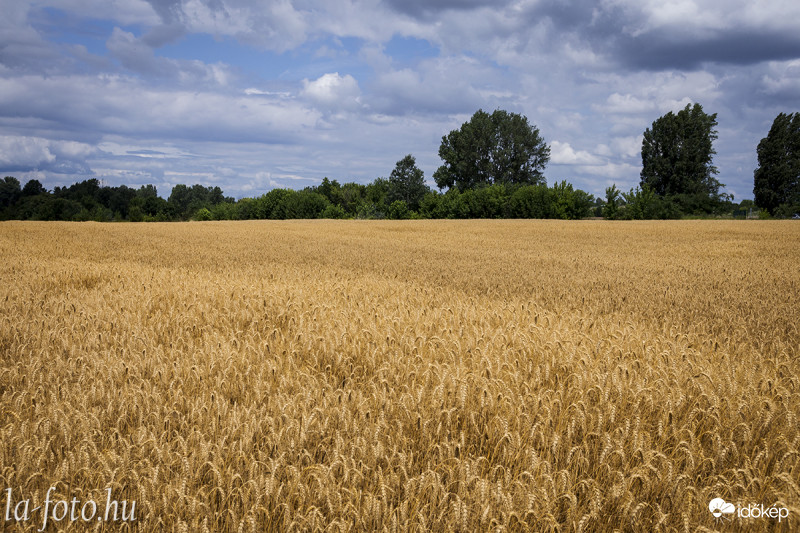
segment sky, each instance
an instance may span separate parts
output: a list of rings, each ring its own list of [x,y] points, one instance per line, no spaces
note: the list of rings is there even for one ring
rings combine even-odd
[[[154,184],[165,198],[175,184],[218,186],[235,198],[259,196],[275,187],[301,188],[317,184],[326,176],[337,181],[367,183],[390,174],[398,160],[411,153],[432,187],[442,136],[466,122],[475,111],[501,109],[526,115],[552,149],[545,175],[549,184],[563,180],[600,197],[611,183],[624,191],[639,185],[642,133],[661,115],[698,102],[718,119],[715,163],[725,190],[739,200],[751,198],[757,146],[779,112],[800,112],[800,2],[735,0],[519,0],[0,0],[0,175],[39,180],[48,190],[94,177],[109,186]]]

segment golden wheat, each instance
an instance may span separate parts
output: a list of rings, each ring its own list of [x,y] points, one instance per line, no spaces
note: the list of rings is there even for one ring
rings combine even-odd
[[[719,527],[707,506],[712,498],[787,507],[789,519],[747,521],[752,530],[790,529],[800,524],[800,333],[798,329],[800,224],[788,222],[411,221],[397,222],[330,221],[252,222],[164,224],[2,223],[0,234],[0,487],[39,506],[51,486],[54,499],[102,499],[108,487],[118,499],[137,502],[135,523],[51,523],[52,528],[159,531],[487,531],[683,531]],[[3,525],[33,531],[42,526],[39,519]]]

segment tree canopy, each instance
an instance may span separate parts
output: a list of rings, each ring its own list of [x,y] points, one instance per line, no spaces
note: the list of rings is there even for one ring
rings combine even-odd
[[[550,149],[541,136],[537,127],[530,125],[526,116],[497,109],[491,115],[479,109],[469,121],[442,138],[439,154],[444,163],[433,175],[439,189],[456,187],[462,190],[472,189],[493,184],[518,185],[536,185],[545,183],[543,171],[550,157]]]
[[[775,119],[767,136],[761,140],[757,147],[758,167],[754,173],[754,193],[756,205],[767,210],[774,215],[779,208],[794,212],[800,211],[800,113],[780,113]]]
[[[422,170],[417,167],[415,158],[410,154],[396,163],[396,166],[389,176],[388,197],[388,202],[403,201],[412,210],[417,210],[422,199],[429,190],[428,186],[424,183],[424,174]]]
[[[6,207],[14,204],[18,200],[22,193],[22,190],[20,186],[20,182],[14,177],[10,176],[6,176],[0,183],[0,207]]]
[[[713,165],[713,141],[717,139],[717,133],[714,129],[717,125],[716,114],[706,114],[700,104],[688,105],[677,113],[669,112],[652,123],[652,127],[645,130],[642,146],[642,165],[640,186],[649,186],[657,195],[665,196],[676,195],[700,195],[717,199],[721,185],[715,177],[719,170]]]

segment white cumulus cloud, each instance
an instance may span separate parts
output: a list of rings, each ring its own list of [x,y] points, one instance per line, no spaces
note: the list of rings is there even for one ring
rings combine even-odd
[[[553,141],[551,144],[551,163],[555,164],[574,165],[582,165],[591,166],[604,164],[602,159],[584,150],[575,150],[569,143],[565,142]]]
[[[50,142],[46,139],[35,137],[0,136],[0,165],[14,167],[34,167],[51,163],[57,158],[50,148]]]
[[[352,108],[360,104],[360,96],[361,92],[357,81],[350,75],[346,73],[343,77],[337,72],[325,74],[315,80],[304,79],[302,94],[314,102],[324,107],[331,108]]]

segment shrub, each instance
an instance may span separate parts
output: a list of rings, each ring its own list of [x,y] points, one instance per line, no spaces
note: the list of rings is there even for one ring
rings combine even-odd
[[[199,208],[195,213],[193,220],[200,221],[208,221],[213,220],[213,216],[211,212],[206,208]]]

